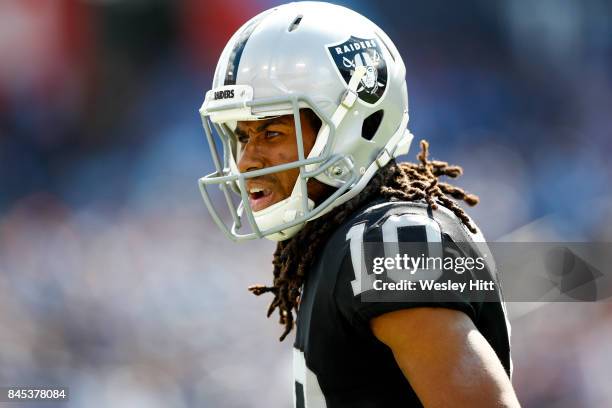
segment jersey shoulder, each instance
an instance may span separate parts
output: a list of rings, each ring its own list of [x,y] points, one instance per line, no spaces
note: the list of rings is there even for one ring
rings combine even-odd
[[[438,300],[420,297],[411,297],[399,292],[397,299],[378,298],[372,295],[371,286],[373,280],[379,278],[370,272],[375,258],[389,257],[391,253],[406,254],[413,258],[422,256],[433,257],[442,257],[448,243],[461,242],[469,242],[471,247],[475,237],[452,211],[440,206],[435,210],[431,210],[426,202],[388,201],[379,201],[370,204],[357,211],[335,232],[326,249],[325,275],[334,277],[333,298],[337,308],[349,324],[363,333],[369,333],[369,320],[381,314],[397,310],[423,306],[436,306],[460,310],[472,317],[477,315],[469,300],[456,296]],[[366,292],[370,294],[365,299],[360,296]]]
[[[449,209],[440,205],[436,210],[432,210],[425,201],[393,201],[377,201],[359,210],[345,222],[343,231],[349,231],[353,228],[362,225],[364,242],[440,242],[442,235],[447,240],[458,242],[485,242],[484,238],[476,225],[477,234],[470,232],[464,223]],[[477,225],[472,220],[472,224]]]

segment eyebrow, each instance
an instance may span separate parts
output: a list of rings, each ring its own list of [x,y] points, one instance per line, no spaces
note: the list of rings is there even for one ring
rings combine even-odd
[[[268,127],[277,124],[285,124],[287,118],[283,117],[279,117],[277,118],[271,119],[265,122],[259,126],[254,130],[257,132],[261,132],[267,128]],[[248,137],[248,134],[243,130],[237,126],[234,132],[239,136],[244,137]]]

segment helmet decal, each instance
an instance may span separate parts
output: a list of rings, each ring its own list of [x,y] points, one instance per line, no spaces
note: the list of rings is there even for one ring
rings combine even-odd
[[[357,66],[366,66],[366,73],[362,79],[357,90],[360,99],[367,103],[374,104],[381,98],[386,88],[387,80],[387,66],[380,47],[376,39],[363,39],[352,36],[349,39],[341,43],[328,46],[328,50],[343,80],[348,84]]]

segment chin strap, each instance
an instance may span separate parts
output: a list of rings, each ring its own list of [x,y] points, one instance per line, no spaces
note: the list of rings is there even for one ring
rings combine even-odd
[[[353,106],[358,97],[357,88],[359,83],[363,77],[367,73],[365,66],[358,66],[355,70],[348,84],[347,89],[341,100],[340,105],[332,117],[332,122],[336,123],[335,122],[336,115],[339,115],[339,112],[342,112],[342,116],[337,118],[340,122],[344,116],[349,109]],[[340,110],[342,106],[344,109]]]
[[[399,128],[379,154],[375,160],[371,163],[362,175],[356,185],[339,197],[330,205],[316,216],[310,219],[309,222],[326,214],[338,206],[348,201],[356,196],[364,189],[378,169],[382,168],[392,159],[408,152],[412,141],[414,137],[410,131],[406,127],[408,123],[408,113],[405,111]]]
[[[350,80],[337,108],[331,117],[331,121],[334,127],[337,129],[349,110],[353,107],[358,98],[357,89],[361,80],[366,73],[366,68],[363,66],[358,66],[355,70]],[[324,126],[320,134],[318,135],[314,145],[307,158],[316,157],[321,153],[327,143],[329,135],[329,126]],[[306,171],[311,171],[319,165],[316,164],[306,165]]]

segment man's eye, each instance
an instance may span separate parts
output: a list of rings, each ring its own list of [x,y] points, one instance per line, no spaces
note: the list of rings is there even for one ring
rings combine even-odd
[[[283,133],[276,131],[266,131],[265,135],[267,139],[268,138],[273,138],[281,135]]]

